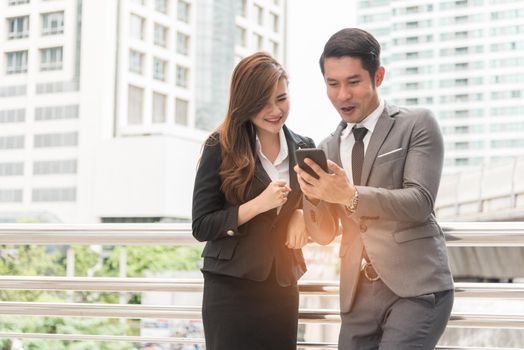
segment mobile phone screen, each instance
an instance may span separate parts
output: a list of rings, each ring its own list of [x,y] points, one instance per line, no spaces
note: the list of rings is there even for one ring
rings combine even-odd
[[[318,179],[318,176],[304,161],[305,158],[309,158],[317,164],[326,172],[328,172],[327,159],[324,151],[320,149],[316,148],[306,148],[304,149],[299,149],[295,152],[297,163],[301,169],[302,169],[312,176]]]

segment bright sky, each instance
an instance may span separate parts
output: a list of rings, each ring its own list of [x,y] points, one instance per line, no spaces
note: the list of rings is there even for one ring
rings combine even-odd
[[[337,31],[346,27],[354,27],[356,22],[354,9],[355,1],[340,0],[306,1],[298,0],[288,0],[288,50],[286,67],[290,77],[290,95],[291,109],[287,124],[292,130],[300,134],[313,138],[317,144],[336,128],[341,119],[327,98],[323,79],[319,69],[318,59],[328,38]]]

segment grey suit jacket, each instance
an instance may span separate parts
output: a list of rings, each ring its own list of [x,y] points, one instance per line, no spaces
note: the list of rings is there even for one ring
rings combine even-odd
[[[356,212],[349,215],[343,206],[321,202],[316,206],[304,199],[304,208],[306,224],[313,239],[325,244],[330,243],[337,234],[342,233],[340,250],[341,266],[340,301],[341,312],[350,312],[353,301],[360,271],[363,247],[384,283],[396,294],[402,298],[453,289],[453,282],[449,267],[444,235],[435,218],[434,204],[440,180],[443,161],[443,141],[438,124],[429,110],[400,108],[386,103],[385,108],[376,125],[365,154],[362,175],[361,186],[356,186],[360,199]],[[329,159],[341,166],[340,153],[340,136],[347,123],[342,122],[334,133],[320,143],[319,147],[324,149]]]

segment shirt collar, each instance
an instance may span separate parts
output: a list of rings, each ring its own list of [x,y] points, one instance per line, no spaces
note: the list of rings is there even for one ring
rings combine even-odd
[[[365,118],[359,123],[347,123],[347,126],[343,132],[344,135],[349,135],[349,134],[354,126],[357,125],[357,127],[364,127],[368,129],[368,134],[372,134],[380,116],[383,112],[385,107],[385,103],[383,99],[379,97],[379,106],[374,110]]]
[[[280,148],[279,154],[277,156],[273,164],[276,166],[283,162],[288,156],[288,147],[287,142],[283,128],[281,128],[279,132]],[[260,142],[258,135],[256,135],[256,150],[258,155],[267,159],[267,157],[263,154]]]

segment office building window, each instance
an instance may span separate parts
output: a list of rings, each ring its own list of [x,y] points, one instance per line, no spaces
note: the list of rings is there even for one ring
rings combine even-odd
[[[277,58],[279,57],[279,44],[276,42],[271,40],[271,51],[273,56]]]
[[[260,6],[256,4],[255,3],[253,7],[254,13],[254,15],[256,19],[256,23],[260,26],[263,26],[264,24],[264,9]]]
[[[24,148],[25,138],[23,135],[19,135],[15,136],[4,136],[0,137],[0,150],[20,149]]]
[[[29,36],[29,16],[20,16],[22,17],[7,18],[8,26],[8,36],[7,36],[9,40],[13,39],[17,39],[24,38]]]
[[[247,32],[245,28],[237,26],[236,29],[236,44],[242,47],[246,47],[247,45]]]
[[[153,92],[153,101],[152,122],[155,123],[164,123],[166,120],[166,97],[164,94],[156,93],[158,92]]]
[[[237,15],[244,17],[244,18],[247,17],[247,0],[237,0]]]
[[[168,12],[168,0],[155,0],[155,10],[165,14]]]
[[[189,105],[188,101],[179,98],[175,98],[175,123],[179,125],[182,125],[187,126],[188,124],[189,109]]]
[[[418,28],[419,26],[419,22],[415,21],[405,22],[405,27],[408,29]]]
[[[189,69],[186,67],[182,67],[184,66],[177,65],[176,68],[176,84],[177,86],[186,88],[188,87],[189,73]]]
[[[4,163],[0,163],[0,177],[11,176],[20,176],[24,174],[24,163],[22,162],[8,162]]]
[[[38,134],[34,134],[34,147],[37,148],[64,147],[72,147],[78,145],[78,132],[67,132],[65,133],[60,133]]]
[[[129,71],[132,72],[139,74],[142,74],[143,70],[143,68],[144,54],[134,50],[130,50],[129,57]]]
[[[54,47],[52,48],[46,48],[40,50],[41,61],[40,70],[43,71],[62,70],[63,60],[62,47]]]
[[[0,124],[5,123],[20,123],[25,121],[25,109],[12,109],[8,110],[1,110],[0,113]]]
[[[263,50],[263,46],[264,40],[263,36],[257,33],[253,33],[253,41],[254,49],[259,51]]]
[[[271,13],[270,12],[270,16],[272,25],[273,32],[278,33],[279,31],[279,17],[277,14]]]
[[[492,82],[496,84],[519,83],[523,83],[524,81],[524,74],[519,74],[513,73],[515,74],[496,75],[491,78]]]
[[[503,34],[517,34],[524,33],[524,25],[515,25],[511,26],[505,26],[501,27],[493,28],[489,31],[492,36],[495,36]]]
[[[0,97],[21,96],[26,95],[27,93],[27,85],[7,85],[9,86],[0,87]]]
[[[177,53],[188,56],[189,52],[189,43],[190,37],[187,35],[183,33],[177,32],[177,45],[176,49]]]
[[[143,120],[143,101],[144,89],[136,86],[129,85],[128,90],[128,124],[133,125],[142,124]]]
[[[64,188],[34,188],[32,191],[32,202],[72,202],[76,201],[76,188],[72,187],[66,187]]]
[[[168,28],[159,24],[155,23],[154,28],[154,44],[158,46],[164,47],[168,47],[167,46]]]
[[[35,110],[35,121],[50,120],[75,119],[78,119],[79,109],[78,105],[66,105],[64,106],[60,106],[38,107]]]
[[[8,0],[8,5],[12,6],[13,5],[17,5],[30,3],[30,0]]]
[[[143,40],[144,38],[145,19],[139,16],[132,14],[130,16],[130,29],[129,27],[131,37],[138,40]]]
[[[153,78],[157,80],[164,81],[165,81],[166,76],[167,62],[163,60],[159,59],[155,57],[153,60]]]
[[[22,202],[22,190],[20,189],[1,189],[0,192],[0,203],[7,203]]]
[[[33,175],[44,175],[67,174],[77,174],[77,159],[67,159],[65,160],[38,161],[33,162]]]
[[[405,103],[407,105],[417,105],[419,103],[418,98],[406,98]]]
[[[190,4],[184,1],[180,0],[179,0],[177,4],[177,19],[182,22],[187,23],[191,22],[190,21]]]
[[[64,12],[54,12],[50,13],[42,14],[42,35],[51,35],[60,34],[64,32]]]
[[[28,50],[20,51],[10,52],[6,53],[6,62],[7,60],[6,74],[16,74],[27,73],[28,54]]]

